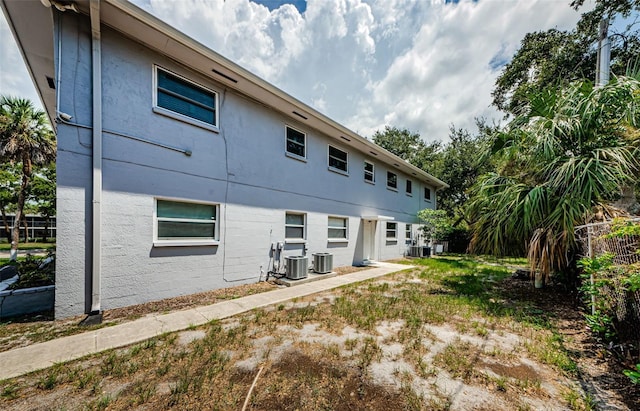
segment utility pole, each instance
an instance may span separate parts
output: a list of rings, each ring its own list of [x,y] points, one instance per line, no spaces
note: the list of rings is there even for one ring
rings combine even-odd
[[[608,30],[609,22],[608,18],[604,18],[600,21],[599,30],[599,36],[597,56],[596,79],[596,87],[601,87],[605,85],[609,82],[610,72],[610,58],[611,46],[608,34]]]

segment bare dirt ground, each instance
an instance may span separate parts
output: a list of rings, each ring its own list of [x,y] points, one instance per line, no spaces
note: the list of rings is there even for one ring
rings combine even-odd
[[[168,334],[130,347],[111,351],[10,380],[0,381],[0,410],[99,409],[126,409],[155,410],[174,409],[241,410],[246,403],[247,410],[591,410],[640,410],[638,388],[631,387],[613,358],[591,340],[573,297],[553,288],[533,294],[530,282],[510,279],[508,270],[484,266],[465,260],[435,259],[419,269],[303,298],[177,333]],[[189,307],[202,301],[192,296],[109,313],[111,321],[122,321],[152,312]],[[259,284],[254,288],[224,290],[224,298],[262,291],[271,284]]]
[[[53,312],[44,313],[39,315],[11,319],[0,323],[0,352],[60,337],[118,324],[136,319],[146,315],[164,313],[214,304],[222,301],[239,298],[244,296],[275,290],[279,286],[271,281],[243,285],[150,302],[142,304],[107,310],[103,314],[103,323],[96,326],[84,326],[79,324],[86,316],[80,316],[59,320],[53,320]],[[363,267],[344,266],[335,268],[334,271],[339,275],[346,274],[367,269]]]
[[[506,279],[500,286],[504,294],[510,296],[515,300],[531,302],[535,307],[548,313],[554,324],[559,334],[563,336],[564,345],[576,362],[579,368],[579,381],[583,389],[593,397],[596,410],[640,410],[640,387],[630,384],[629,379],[621,372],[626,368],[630,368],[631,364],[625,364],[611,352],[594,338],[586,324],[582,313],[583,307],[576,293],[568,293],[561,289],[547,289],[532,293],[529,282],[510,279]]]

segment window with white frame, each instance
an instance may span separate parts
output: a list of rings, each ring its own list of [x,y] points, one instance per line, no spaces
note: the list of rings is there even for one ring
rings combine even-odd
[[[287,212],[285,216],[285,240],[304,240],[306,233],[306,215],[302,213],[293,213]]]
[[[427,201],[431,201],[431,189],[429,187],[425,187],[424,190],[424,199]]]
[[[201,241],[214,241],[218,240],[217,220],[218,210],[218,205],[211,204],[177,201],[172,200],[156,199],[156,229],[155,238],[158,242]]]
[[[392,190],[397,190],[397,175],[394,173],[389,171],[388,173],[387,171],[387,188],[394,189]]]
[[[328,148],[328,162],[329,168],[335,170],[346,173],[348,172],[348,152],[344,151],[329,145]]]
[[[408,195],[412,195],[412,181],[408,179],[406,181],[406,194]]]
[[[411,244],[413,239],[412,236],[412,225],[410,224],[406,224],[405,227],[405,240],[406,244]]]
[[[300,131],[286,125],[286,153],[293,156],[301,158],[306,158],[306,134]]]
[[[386,239],[389,240],[393,240],[397,239],[397,223],[395,222],[386,222]]]
[[[217,127],[218,123],[217,103],[218,95],[217,93],[175,74],[169,72],[156,66],[156,106],[174,113]]]
[[[336,217],[328,216],[328,240],[345,240],[348,238],[347,235],[348,219],[341,217]]]
[[[366,161],[364,161],[364,180],[367,182],[371,183],[375,183],[375,167],[373,163]]]

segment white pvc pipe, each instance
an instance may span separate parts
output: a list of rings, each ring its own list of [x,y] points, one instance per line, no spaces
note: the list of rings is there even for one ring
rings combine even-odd
[[[100,0],[90,0],[90,14],[92,38],[92,94],[93,98],[92,105],[93,110],[92,169],[92,267],[91,296],[91,314],[98,314],[101,310],[100,300],[101,296],[101,210],[102,188],[102,105],[101,82],[101,46],[100,23]]]

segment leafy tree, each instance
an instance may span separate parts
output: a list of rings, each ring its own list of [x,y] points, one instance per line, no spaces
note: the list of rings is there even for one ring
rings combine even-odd
[[[504,68],[497,80],[492,94],[494,106],[503,111],[512,114],[516,112],[521,105],[526,104],[527,96],[533,92],[551,86],[561,86],[571,81],[575,81],[584,78],[591,78],[595,77],[596,51],[590,47],[591,42],[573,31],[561,31],[552,29],[547,31],[528,33],[522,41],[521,46],[512,59]]]
[[[51,218],[56,215],[56,173],[55,162],[40,168],[33,176],[30,191],[30,199],[34,204],[36,213],[44,217],[45,219],[44,241],[47,241],[48,234]]]
[[[443,210],[423,209],[418,212],[417,216],[421,223],[423,224],[421,228],[424,238],[430,241],[439,241],[445,238],[452,230],[452,226],[446,212]]]
[[[604,204],[617,196],[621,187],[637,178],[640,162],[638,147],[638,127],[640,123],[640,81],[627,77],[619,77],[603,88],[594,88],[590,82],[578,82],[558,90],[547,90],[530,95],[528,102],[503,132],[494,137],[492,152],[500,165],[497,171],[481,178],[474,190],[470,206],[473,234],[471,245],[474,251],[482,253],[509,254],[526,251],[533,272],[540,272],[547,280],[551,272],[564,270],[569,264],[569,253],[575,246],[574,227],[584,221],[593,208]]]
[[[516,114],[520,106],[527,103],[527,96],[533,92],[538,92],[548,87],[563,87],[573,81],[595,78],[597,54],[597,44],[599,33],[598,27],[601,17],[608,17],[612,20],[618,16],[627,17],[634,11],[640,10],[640,0],[597,0],[594,10],[584,13],[576,28],[570,31],[560,31],[555,29],[527,34],[521,42],[521,46],[512,59],[504,68],[497,80],[492,94],[494,106],[509,114]],[[611,68],[614,73],[620,75],[624,74],[627,67],[637,61],[640,50],[640,40],[638,31],[631,24],[622,33],[612,33]],[[578,10],[585,0],[575,0],[570,4]]]
[[[19,190],[20,184],[17,167],[13,164],[2,162],[0,165],[0,212],[6,237],[9,242],[11,241],[11,232],[7,215],[7,213],[11,213],[15,211],[15,207],[17,203],[17,194]]]
[[[0,159],[2,163],[21,164],[21,184],[18,192],[15,216],[16,223],[12,233],[12,257],[15,258],[19,240],[19,232],[18,223],[22,218],[34,165],[49,163],[55,159],[56,149],[55,139],[46,119],[46,115],[43,111],[35,109],[29,100],[5,96],[1,96],[0,101]]]
[[[453,225],[458,226],[461,222],[466,220],[464,209],[468,200],[468,191],[476,182],[479,176],[491,170],[493,165],[482,155],[490,135],[495,131],[496,126],[488,126],[483,119],[475,119],[479,131],[475,136],[465,129],[451,126],[449,136],[450,140],[442,149],[432,171],[436,177],[448,183],[449,187],[438,192],[438,207],[446,211],[454,221]]]
[[[378,145],[414,165],[428,172],[429,168],[434,162],[441,145],[437,142],[427,143],[423,141],[418,133],[413,133],[406,129],[402,129],[395,127],[385,126],[384,131],[377,130],[373,136],[373,141]]]

